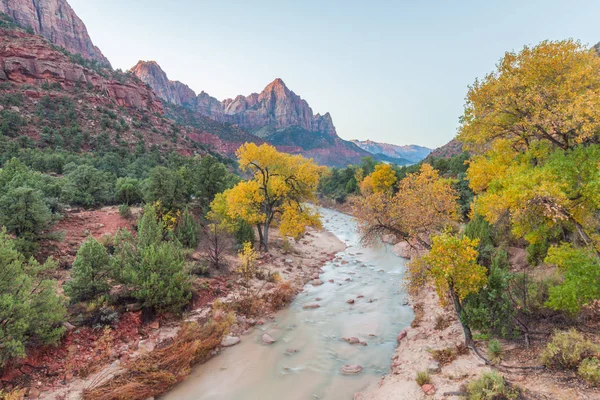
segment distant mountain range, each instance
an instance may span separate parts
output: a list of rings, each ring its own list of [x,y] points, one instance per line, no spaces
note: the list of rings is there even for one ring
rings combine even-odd
[[[396,145],[392,144],[375,142],[370,140],[363,141],[357,140],[352,140],[352,142],[361,148],[375,155],[379,155],[380,154],[390,159],[395,159],[399,161],[405,160],[404,164],[416,163],[427,157],[433,150],[426,147],[415,145]],[[400,164],[403,162],[397,162]]]
[[[330,113],[315,114],[307,102],[288,88],[282,79],[277,78],[260,92],[221,101],[202,91],[198,95],[185,83],[169,80],[167,75],[155,61],[140,61],[126,74],[112,70],[109,61],[93,43],[83,22],[75,13],[66,0],[0,0],[0,18],[4,13],[7,19],[0,21],[0,80],[14,84],[14,92],[23,94],[33,107],[41,94],[28,89],[30,83],[66,89],[65,95],[74,90],[84,91],[86,95],[75,103],[79,125],[87,127],[91,136],[102,133],[97,123],[85,116],[89,109],[97,111],[97,106],[120,106],[124,120],[144,117],[144,123],[138,124],[138,132],[146,141],[166,149],[176,147],[180,153],[193,154],[200,148],[217,152],[232,158],[237,148],[244,142],[271,143],[281,151],[305,155],[324,165],[343,167],[360,162],[361,157],[372,156],[378,160],[404,165],[417,162],[426,156],[430,150],[419,146],[398,146],[372,142],[347,141],[339,138]],[[123,135],[116,129],[111,141],[123,140]],[[30,134],[35,137],[41,128],[31,124]],[[15,23],[25,29],[13,30],[10,25]],[[162,143],[160,137],[174,136]],[[27,117],[25,110],[19,112]]]

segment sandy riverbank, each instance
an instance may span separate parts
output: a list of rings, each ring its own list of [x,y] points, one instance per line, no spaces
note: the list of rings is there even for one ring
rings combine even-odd
[[[183,321],[205,321],[211,312],[213,302],[217,300],[223,303],[230,303],[242,297],[244,289],[241,285],[241,281],[235,272],[238,260],[233,253],[228,258],[230,273],[218,278],[220,283],[226,281],[229,288],[223,295],[186,313],[181,320],[152,324],[148,332],[118,349],[114,349],[109,361],[95,373],[85,377],[75,377],[69,382],[64,382],[55,387],[43,389],[39,398],[57,400],[67,399],[73,400],[82,398],[82,394],[85,389],[99,385],[123,371],[123,367],[127,362],[151,351],[175,337]],[[309,229],[305,237],[298,242],[293,242],[291,246],[285,246],[281,239],[274,239],[269,253],[261,256],[259,269],[273,273],[278,272],[283,280],[289,282],[296,293],[302,290],[304,284],[313,278],[325,263],[334,258],[337,253],[345,249],[345,245],[333,234],[324,230]],[[241,336],[256,324],[261,324],[263,320],[270,318],[276,310],[266,305],[255,318],[237,317],[237,323],[231,327],[231,335]],[[260,294],[266,296],[276,289],[276,284],[255,280],[253,286],[262,288]],[[218,354],[221,349],[217,349],[213,354]],[[210,284],[210,280],[205,279],[206,284]]]

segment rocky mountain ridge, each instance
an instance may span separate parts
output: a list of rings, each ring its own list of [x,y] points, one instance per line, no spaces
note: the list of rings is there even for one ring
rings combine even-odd
[[[263,91],[246,96],[240,95],[234,98],[220,101],[203,91],[196,96],[190,88],[179,81],[171,81],[157,63],[152,61],[140,61],[130,71],[147,84],[166,102],[184,107],[198,114],[223,123],[228,123],[246,130],[257,137],[272,143],[283,151],[302,154],[324,164],[336,166],[345,166],[350,163],[357,163],[361,157],[371,155],[352,143],[345,141],[338,136],[330,114],[314,114],[307,102],[288,88],[280,77],[266,86]]]
[[[416,163],[426,158],[431,152],[433,150],[426,147],[415,145],[399,145],[377,142],[369,140],[362,141],[360,140],[350,140],[355,144],[361,148],[375,155],[382,154],[388,157],[395,158],[404,159],[412,163]]]
[[[66,49],[72,53],[81,55],[84,59],[93,60],[104,65],[110,65],[109,61],[93,43],[83,22],[75,13],[66,0],[0,0],[0,13],[6,14],[22,27],[30,29],[33,33],[44,36],[53,43]]]

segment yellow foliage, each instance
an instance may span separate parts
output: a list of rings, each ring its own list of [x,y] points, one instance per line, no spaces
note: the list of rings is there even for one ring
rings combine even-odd
[[[246,242],[243,246],[243,249],[238,252],[238,257],[240,260],[240,266],[237,271],[241,274],[247,284],[256,274],[258,255],[250,242]]]
[[[430,252],[422,257],[422,261],[429,266],[426,275],[432,279],[441,302],[445,304],[450,294],[457,296],[460,301],[470,294],[477,293],[487,282],[487,272],[486,268],[477,264],[478,253],[477,248],[480,240],[466,237],[459,237],[446,232],[432,238],[432,246]]]
[[[406,176],[398,185],[399,191],[394,195],[388,192],[379,192],[370,194],[356,200],[354,206],[363,240],[367,243],[374,243],[383,235],[391,233],[403,240],[415,239],[423,244],[427,242],[430,234],[440,230],[459,219],[457,195],[449,180],[440,178],[438,172],[428,164],[423,164],[419,172]]]
[[[299,238],[304,232],[307,226],[320,226],[318,215],[304,204],[316,201],[316,190],[319,183],[320,176],[326,171],[326,167],[320,167],[311,160],[301,156],[278,152],[273,146],[266,144],[259,146],[253,143],[246,143],[238,149],[237,154],[241,171],[252,173],[252,178],[247,181],[243,181],[216,198],[211,207],[213,216],[224,216],[230,220],[242,219],[252,225],[261,225],[264,231],[264,236],[268,236],[268,228],[273,223],[281,223],[281,234]],[[262,243],[265,248],[267,243]]]
[[[375,192],[381,192],[390,191],[393,187],[397,180],[396,174],[389,164],[379,164],[375,166],[375,171],[371,174],[373,190]]]
[[[481,81],[476,81],[469,89],[464,115],[458,137],[470,151],[478,153],[494,148],[497,141],[507,141],[516,151],[523,151],[540,141],[549,143],[558,148],[566,149],[593,139],[600,131],[600,59],[594,51],[572,40],[556,41],[544,41],[534,47],[525,47],[518,53],[508,52],[497,66],[496,70],[488,75]]]
[[[374,193],[373,177],[370,175],[366,177],[360,182],[360,191],[363,196],[367,196]]]

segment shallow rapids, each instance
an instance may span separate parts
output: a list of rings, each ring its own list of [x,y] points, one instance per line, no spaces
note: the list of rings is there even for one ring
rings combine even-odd
[[[413,318],[412,310],[405,303],[406,296],[401,285],[404,269],[404,260],[394,255],[388,245],[372,248],[361,248],[354,218],[331,210],[321,209],[324,228],[333,233],[348,246],[336,259],[326,264],[320,277],[324,284],[320,286],[307,285],[290,306],[277,314],[274,321],[256,327],[249,335],[243,336],[240,344],[225,350],[220,354],[194,370],[188,379],[162,398],[172,400],[259,400],[352,399],[353,394],[376,384],[380,377],[389,372],[390,360],[396,346],[396,336]],[[359,375],[343,375],[339,369],[346,364],[359,364],[364,368]],[[263,344],[260,337],[266,332],[278,341],[271,345]],[[368,345],[355,344],[351,345],[341,339],[345,337],[357,337]],[[319,303],[320,309],[303,309],[304,305]],[[354,298],[354,304],[346,303]]]

